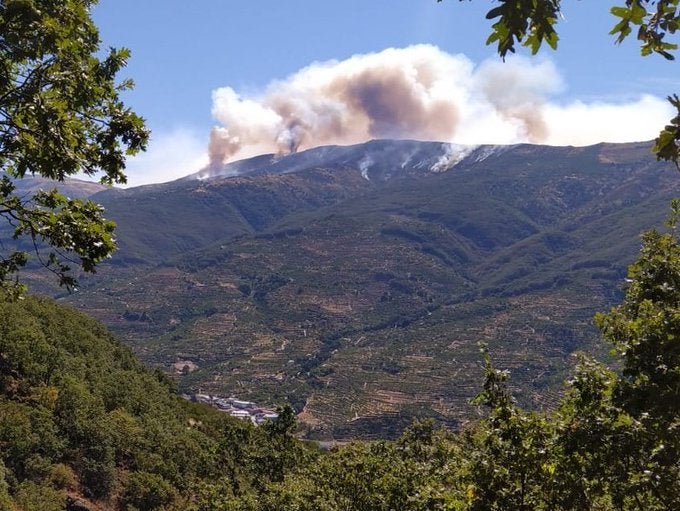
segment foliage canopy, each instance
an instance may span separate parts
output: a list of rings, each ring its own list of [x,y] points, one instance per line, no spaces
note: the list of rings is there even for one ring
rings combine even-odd
[[[76,262],[84,271],[92,272],[97,263],[110,255],[115,248],[114,224],[104,218],[102,208],[93,202],[68,198],[55,190],[38,192],[28,197],[17,195],[14,181],[28,175],[35,175],[59,181],[76,174],[100,177],[103,184],[125,183],[125,157],[144,149],[148,136],[142,120],[122,103],[119,93],[133,85],[129,79],[116,83],[116,74],[124,67],[129,54],[127,49],[111,49],[101,58],[99,35],[89,13],[94,0],[3,0],[0,5],[0,216],[7,221],[13,240],[28,239],[29,248],[24,250],[2,243],[0,257],[0,284],[15,295],[22,288],[9,280],[12,274],[27,264],[29,251],[35,251],[40,263],[58,275],[60,284],[70,286],[76,284],[68,264]]]

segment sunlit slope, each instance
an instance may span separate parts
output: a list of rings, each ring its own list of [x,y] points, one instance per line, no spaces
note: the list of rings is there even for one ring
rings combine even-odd
[[[171,382],[162,373],[146,368],[98,322],[73,309],[55,304],[52,300],[27,297],[14,303],[0,302],[0,464],[0,508],[4,510],[24,509],[37,510],[92,509],[107,511],[131,508],[156,497],[163,503],[181,502],[196,492],[195,487],[201,480],[215,479],[236,463],[241,474],[251,480],[262,475],[242,460],[218,449],[228,435],[241,434],[242,443],[266,447],[266,438],[253,427],[211,409],[182,400],[173,390]]]

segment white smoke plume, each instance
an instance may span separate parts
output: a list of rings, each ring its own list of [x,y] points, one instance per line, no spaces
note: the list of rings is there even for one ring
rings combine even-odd
[[[365,180],[370,180],[368,173],[369,169],[375,163],[372,157],[367,154],[359,161],[358,166],[362,176]]]
[[[440,172],[444,172],[462,160],[477,147],[473,145],[466,145],[462,146],[454,145],[448,145],[446,148],[444,153],[439,157],[438,161],[433,164],[430,169],[431,171],[436,173]]]
[[[243,96],[227,86],[213,92],[213,115],[220,125],[212,129],[209,146],[210,168],[217,170],[226,162],[258,154],[272,152],[284,154],[325,144],[353,144],[377,138],[402,138],[445,141],[460,144],[506,144],[523,142],[582,145],[604,141],[617,142],[650,139],[668,118],[670,111],[662,100],[649,96],[627,105],[573,103],[562,107],[549,101],[563,89],[562,81],[552,62],[513,58],[506,62],[488,61],[476,67],[466,56],[449,54],[431,45],[419,45],[400,49],[388,49],[378,53],[354,56],[346,60],[312,64],[284,80],[273,82],[258,96]],[[636,127],[631,133],[625,129],[628,124]]]

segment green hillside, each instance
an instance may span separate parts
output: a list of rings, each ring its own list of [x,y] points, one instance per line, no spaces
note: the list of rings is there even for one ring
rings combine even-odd
[[[128,190],[110,190],[97,194],[92,198],[105,206],[108,216],[119,224],[119,257],[114,259],[113,264],[157,264],[170,258],[232,237],[260,231],[291,213],[315,209],[339,202],[358,193],[365,188],[365,181],[356,175],[353,180],[329,171],[319,170],[303,174],[249,176],[230,178],[227,184],[222,180],[200,182],[192,180],[190,185],[182,181],[165,185],[150,185]]]
[[[144,368],[127,348],[114,339],[99,323],[80,313],[45,299],[28,298],[15,303],[0,302],[0,508],[4,511],[57,511],[73,509],[110,510],[186,509],[205,484],[231,478],[222,488],[225,498],[240,490],[244,492],[278,478],[289,462],[286,456],[299,461],[310,455],[284,431],[277,430],[272,426],[255,427],[204,406],[191,403],[178,397],[164,374]]]

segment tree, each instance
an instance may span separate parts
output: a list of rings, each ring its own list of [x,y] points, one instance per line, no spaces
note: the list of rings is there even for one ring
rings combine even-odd
[[[494,21],[486,44],[496,44],[498,52],[503,59],[509,53],[515,53],[517,43],[529,48],[533,55],[537,53],[544,42],[553,49],[557,48],[559,38],[555,28],[560,16],[561,0],[495,0],[496,5],[487,12],[486,18]],[[678,45],[667,41],[667,35],[674,35],[680,27],[680,0],[625,0],[624,4],[610,8],[610,12],[617,20],[610,33],[620,43],[633,33],[633,28],[637,27],[636,37],[640,42],[641,56],[647,56],[656,53],[669,60],[674,60],[674,56],[671,52],[677,49]],[[652,150],[659,160],[673,161],[680,170],[680,97],[675,93],[667,98],[678,113],[661,131]]]
[[[615,383],[612,400],[627,415],[634,441],[623,448],[632,461],[628,467],[631,491],[642,493],[660,509],[680,509],[680,434],[680,343],[678,339],[680,328],[680,245],[675,231],[680,213],[680,200],[672,201],[672,213],[669,223],[672,232],[662,234],[654,230],[645,233],[640,257],[629,269],[629,283],[624,302],[606,314],[597,315],[596,321],[605,339],[611,343],[622,359],[622,373]],[[648,503],[644,509],[654,509]]]
[[[508,374],[493,367],[487,348],[483,345],[481,350],[485,363],[485,380],[482,392],[472,400],[474,404],[487,406],[489,410],[487,418],[466,435],[468,446],[468,501],[470,510],[497,510],[514,509],[519,510],[556,509],[553,494],[555,463],[552,446],[553,430],[549,421],[539,414],[526,413],[516,406],[507,386]]]
[[[148,136],[143,120],[123,104],[118,94],[133,85],[129,79],[116,83],[116,75],[125,65],[130,52],[126,49],[111,49],[101,59],[99,33],[90,16],[90,9],[97,0],[1,0],[0,6],[0,215],[9,225],[3,236],[17,241],[0,240],[0,289],[15,297],[24,289],[13,275],[27,264],[29,253],[33,252],[41,264],[57,275],[60,284],[71,288],[76,282],[69,265],[76,263],[85,272],[94,272],[96,264],[109,256],[115,250],[114,223],[104,218],[102,207],[91,201],[67,198],[56,190],[38,192],[28,197],[17,195],[15,181],[27,175],[35,175],[58,181],[79,173],[89,176],[99,176],[102,184],[125,183],[125,158],[145,148]],[[26,240],[28,245],[19,246],[19,240]]]
[[[474,431],[469,444],[469,474],[471,486],[471,509],[537,509],[574,510],[578,509],[657,510],[680,509],[680,353],[680,245],[675,231],[680,215],[680,199],[672,202],[671,232],[663,233],[653,230],[645,233],[639,258],[629,269],[627,290],[623,303],[595,318],[605,340],[613,346],[620,359],[620,375],[583,355],[558,410],[545,416],[526,413],[515,406],[505,384],[508,375],[491,367],[486,351],[486,377],[483,391],[476,400],[490,408],[489,417]]]

